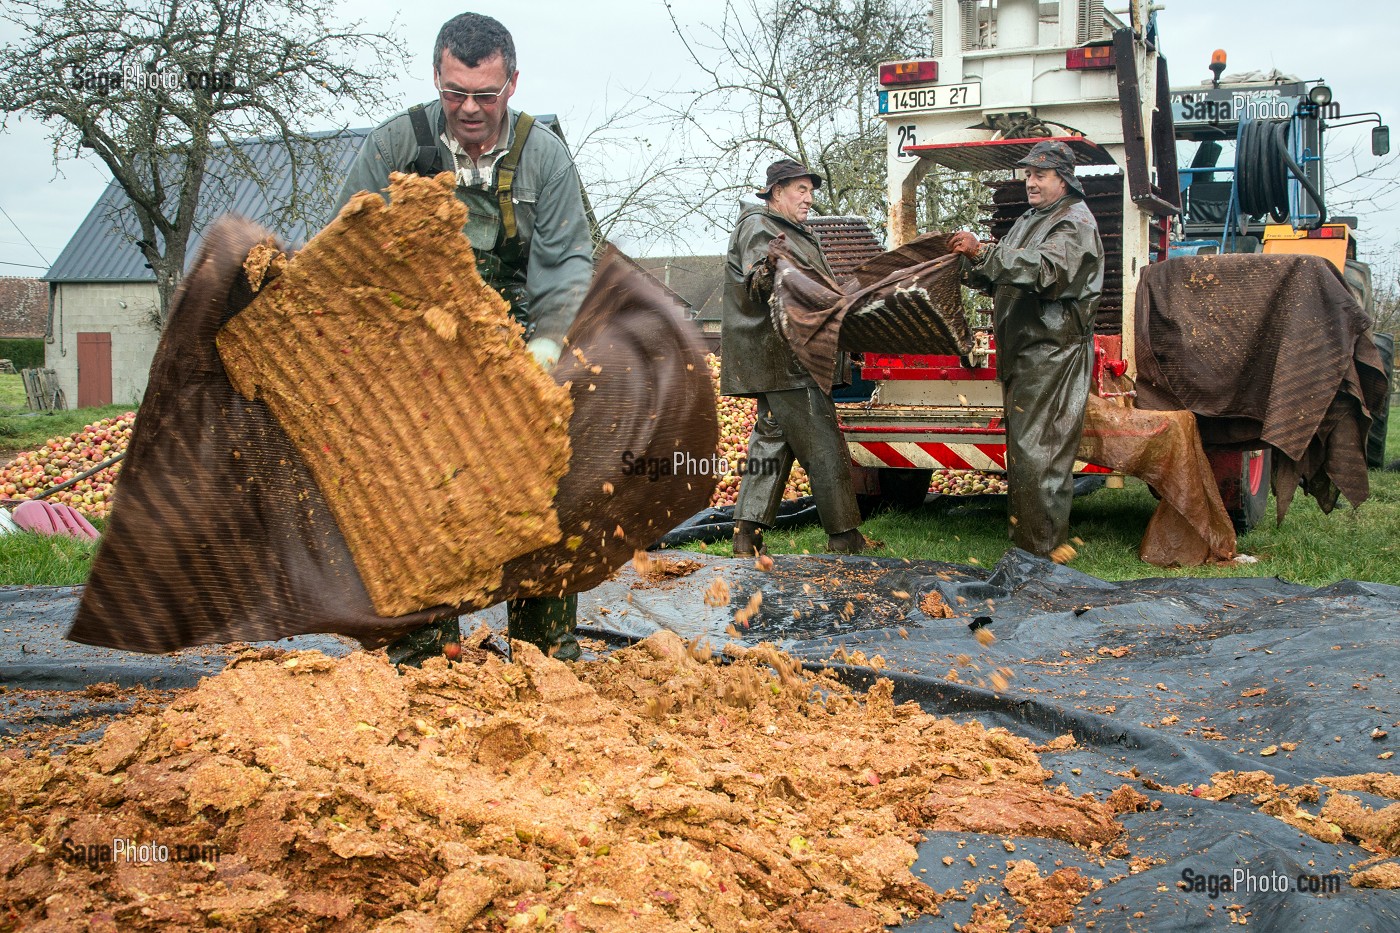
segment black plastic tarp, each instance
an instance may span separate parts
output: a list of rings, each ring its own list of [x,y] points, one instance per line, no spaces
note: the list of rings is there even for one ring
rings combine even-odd
[[[1125,783],[1161,803],[1162,809],[1122,815],[1130,859],[1106,859],[1061,842],[1020,837],[1009,855],[1000,836],[929,832],[914,871],[939,892],[989,876],[988,864],[1031,858],[1043,875],[1067,865],[1105,883],[1077,908],[1075,928],[1094,919],[1094,930],[1190,931],[1229,926],[1232,912],[1259,931],[1379,931],[1400,929],[1400,900],[1393,892],[1353,889],[1344,879],[1374,854],[1349,843],[1326,845],[1265,814],[1246,794],[1218,801],[1144,788],[1141,777],[1164,785],[1209,784],[1215,771],[1266,771],[1281,783],[1298,786],[1322,777],[1392,770],[1378,755],[1394,748],[1399,708],[1393,676],[1400,656],[1400,587],[1347,581],[1316,589],[1269,578],[1140,580],[1112,584],[1013,550],[992,570],[932,561],[779,555],[771,572],[758,571],[750,561],[666,551],[665,558],[694,560],[700,567],[681,577],[643,584],[631,569],[580,597],[580,623],[585,632],[619,643],[665,629],[716,643],[771,641],[812,665],[828,664],[854,686],[892,678],[898,700],[915,700],[928,712],[997,726],[1041,743],[1070,732],[1078,746],[1040,755],[1055,784],[1102,798]],[[14,690],[76,690],[101,680],[175,688],[217,671],[233,651],[218,647],[151,658],[63,643],[61,635],[76,606],[75,589],[0,590],[0,682]],[[947,930],[967,920],[979,897],[999,892],[985,884],[972,899],[942,904],[943,916],[910,922],[902,930]],[[1256,889],[1210,893],[1184,890],[1178,884],[1186,873],[1242,878]],[[737,639],[725,632],[755,589],[764,593],[760,612]],[[884,658],[884,669],[829,663],[838,647]],[[717,575],[728,581],[734,601],[729,607],[707,607],[703,593]],[[1299,876],[1341,879],[1340,891],[1324,895],[1297,890]],[[918,605],[931,590],[940,593],[956,618],[927,618]],[[278,644],[344,652],[351,647],[339,639],[309,636]],[[5,731],[27,728],[24,708],[5,705]],[[969,626],[980,617],[997,639],[984,648]],[[998,667],[1015,672],[1008,686],[998,692],[989,679]],[[504,612],[493,607],[477,617],[503,629]],[[1395,802],[1358,792],[1364,802],[1378,809]],[[1265,757],[1260,752],[1286,742],[1297,748]]]
[[[1112,584],[1013,549],[991,570],[926,561],[778,555],[772,572],[758,571],[751,562],[684,553],[703,568],[673,582],[639,589],[631,572],[592,591],[580,605],[581,624],[634,639],[666,627],[685,637],[751,643],[769,640],[815,666],[828,661],[837,647],[883,657],[883,670],[832,664],[853,685],[891,677],[898,701],[915,700],[928,712],[979,721],[1042,742],[1071,732],[1078,748],[1042,754],[1042,761],[1072,793],[1104,796],[1126,783],[1162,804],[1161,810],[1122,815],[1131,857],[1155,863],[1131,874],[1128,859],[1099,861],[1068,843],[1019,837],[1012,856],[998,837],[930,832],[914,870],[939,892],[988,875],[985,865],[1029,857],[1044,875],[1068,865],[1106,883],[1077,909],[1076,927],[1093,918],[1096,930],[1192,931],[1228,926],[1232,904],[1251,929],[1270,931],[1400,931],[1400,900],[1393,892],[1353,889],[1345,882],[1353,866],[1375,855],[1353,844],[1326,845],[1263,813],[1247,795],[1217,801],[1145,789],[1131,770],[1162,785],[1208,784],[1216,771],[1267,771],[1280,783],[1296,786],[1323,777],[1392,770],[1378,755],[1393,748],[1400,711],[1393,675],[1400,660],[1400,587],[1347,581],[1316,589],[1269,578],[1151,579]],[[906,924],[905,930],[946,930],[969,919],[975,899],[942,905],[943,916]],[[1241,887],[1215,896],[1179,887],[1184,875],[1237,877]],[[754,589],[764,592],[760,613],[737,640],[724,632]],[[729,608],[706,607],[702,594],[716,574],[727,580],[734,598]],[[928,619],[917,607],[923,594],[937,590],[957,617]],[[1296,889],[1328,875],[1340,881],[1340,892],[1323,896]],[[983,648],[969,626],[985,618],[997,641]],[[989,680],[998,667],[1015,672],[1007,688],[998,693]],[[1395,802],[1358,792],[1367,805],[1379,808]],[[1259,753],[1282,742],[1297,743],[1294,752]],[[1376,728],[1391,734],[1379,742],[1370,737]],[[956,667],[961,684],[946,679]]]

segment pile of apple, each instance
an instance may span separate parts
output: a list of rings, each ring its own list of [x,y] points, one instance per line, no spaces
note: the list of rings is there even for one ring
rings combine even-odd
[[[748,439],[756,421],[756,403],[754,399],[725,397],[719,394],[719,357],[710,353],[707,358],[717,401],[720,437],[716,452],[730,467],[719,481],[710,503],[712,507],[731,505],[735,502],[741,479],[737,471],[741,461],[746,456]],[[784,493],[785,500],[811,495],[811,482],[802,467],[794,462]]]
[[[7,466],[0,470],[0,496],[10,500],[25,500],[88,470],[126,450],[131,434],[136,412],[128,412],[122,415],[92,423],[70,436],[53,438],[37,449],[21,453]],[[122,464],[118,462],[66,489],[47,497],[48,501],[68,504],[89,517],[104,518],[110,513],[114,485]]]
[[[974,470],[938,470],[933,473],[930,486],[930,492],[935,494],[957,496],[988,495],[1001,495],[1007,493],[1007,484],[1004,474],[990,473]]]

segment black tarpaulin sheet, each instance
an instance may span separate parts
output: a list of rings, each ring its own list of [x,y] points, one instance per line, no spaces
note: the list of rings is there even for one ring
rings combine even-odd
[[[1400,655],[1400,587],[1349,581],[1314,589],[1271,578],[1154,579],[1109,583],[1013,550],[993,570],[927,561],[778,555],[772,573],[757,571],[752,562],[685,553],[701,566],[689,575],[659,582],[642,581],[630,568],[579,598],[582,633],[624,642],[663,628],[724,644],[734,613],[756,589],[764,593],[760,611],[738,642],[771,641],[812,665],[828,662],[837,650],[884,658],[883,669],[837,663],[830,665],[857,686],[882,675],[895,681],[897,701],[916,700],[927,712],[997,726],[1042,743],[1069,732],[1078,742],[1072,750],[1040,753],[1054,784],[1102,799],[1125,783],[1162,804],[1161,810],[1122,814],[1128,857],[1106,859],[1057,840],[944,832],[928,834],[913,870],[938,892],[982,881],[968,901],[943,903],[941,916],[913,921],[900,929],[941,932],[969,919],[973,905],[989,894],[1012,906],[999,881],[1009,860],[1032,859],[1043,875],[1069,865],[1104,883],[1076,908],[1075,929],[1185,931],[1226,927],[1234,914],[1255,931],[1400,930],[1400,910],[1394,892],[1353,889],[1344,880],[1373,854],[1350,842],[1323,844],[1264,812],[1245,794],[1218,801],[1149,789],[1142,777],[1166,786],[1209,784],[1217,771],[1263,771],[1294,787],[1324,777],[1393,770],[1377,756],[1394,748],[1399,704],[1392,676]],[[115,680],[132,663],[126,682],[163,676],[162,686],[184,686],[218,669],[229,649],[208,649],[161,657],[134,656],[63,642],[62,624],[76,609],[76,590],[24,590],[0,592],[0,679],[8,688],[80,690],[85,683]],[[1256,889],[1210,893],[1181,890],[1183,872],[1232,877],[1236,870]],[[729,607],[709,608],[702,594],[717,575],[729,582],[734,600]],[[1300,875],[1339,879],[1341,889],[1326,896],[1293,889]],[[954,609],[955,619],[925,617],[918,603],[934,590]],[[499,605],[462,621],[505,627]],[[968,627],[980,616],[997,640],[983,648]],[[1015,675],[1001,692],[989,680],[996,668],[1010,668]],[[1377,810],[1395,801],[1351,791]],[[1261,751],[1288,742],[1297,747],[1265,758]],[[1262,890],[1282,877],[1290,891]],[[24,728],[7,708],[6,728]]]
[[[930,832],[913,871],[939,891],[1004,873],[1004,862],[1029,857],[1046,876],[1061,862],[1105,883],[1076,909],[1076,929],[1092,918],[1096,930],[1192,931],[1229,925],[1231,904],[1254,931],[1400,930],[1400,900],[1391,892],[1350,888],[1351,867],[1374,855],[1353,843],[1323,844],[1260,810],[1248,796],[1215,801],[1146,789],[1131,771],[1164,785],[1209,784],[1216,772],[1262,770],[1293,787],[1323,777],[1392,770],[1378,755],[1394,747],[1399,706],[1392,674],[1400,657],[1400,587],[1347,581],[1317,590],[1271,578],[1153,579],[1112,584],[1013,550],[991,571],[937,562],[779,555],[770,574],[748,562],[686,553],[703,568],[671,582],[641,585],[630,569],[580,600],[580,626],[610,635],[641,638],[661,627],[724,644],[733,615],[755,589],[764,593],[759,615],[737,640],[750,644],[769,640],[812,665],[829,660],[838,648],[884,658],[884,669],[832,664],[854,685],[885,676],[895,681],[897,701],[915,700],[928,712],[1000,727],[1041,742],[1070,732],[1079,743],[1073,751],[1041,753],[1042,763],[1074,793],[1104,797],[1125,783],[1162,804],[1161,810],[1121,815],[1130,857],[1100,861],[1068,843],[1017,836],[1009,854],[1000,836]],[[966,921],[983,893],[1015,906],[999,885],[986,884],[969,901],[942,904],[943,916],[911,922],[901,930],[947,930]],[[1255,890],[1209,894],[1179,889],[1183,874],[1231,876],[1238,868]],[[1342,889],[1328,895],[1261,890],[1279,876],[1295,887],[1298,875],[1335,877]],[[705,606],[702,593],[717,574],[730,583],[732,604],[721,609]],[[927,618],[917,607],[922,596],[936,589],[957,618]],[[971,634],[969,622],[987,616],[997,640],[985,649]],[[1015,673],[1006,690],[994,690],[990,674],[1005,666]],[[1265,758],[1259,752],[1286,741],[1298,745]],[[1357,793],[1375,809],[1396,802]],[[1391,733],[1381,742],[1369,737],[1378,727]]]

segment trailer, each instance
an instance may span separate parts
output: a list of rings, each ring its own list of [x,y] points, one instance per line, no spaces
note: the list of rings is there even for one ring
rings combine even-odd
[[[989,183],[993,196],[982,221],[998,239],[1029,206],[1013,167],[1039,141],[1059,139],[1072,149],[1105,249],[1105,281],[1095,320],[1093,392],[1107,398],[1130,398],[1136,372],[1133,310],[1140,276],[1147,264],[1187,253],[1305,251],[1354,258],[1355,244],[1347,223],[1326,223],[1321,138],[1331,91],[1308,83],[1170,89],[1165,59],[1157,47],[1156,15],[1138,0],[1120,17],[1098,0],[934,0],[928,17],[932,35],[930,58],[888,63],[880,67],[879,113],[886,122],[890,249],[918,236],[916,204],[920,184],[935,165],[957,172],[1006,172]],[[1002,393],[995,372],[996,346],[988,328],[982,328],[969,356],[865,355],[860,373],[875,385],[868,400],[837,405],[854,464],[858,494],[899,507],[922,503],[934,470],[1005,472]],[[1178,170],[1177,145],[1211,139],[1215,155],[1267,106],[1274,121],[1280,113],[1292,129],[1285,149],[1299,171],[1289,182],[1287,217],[1272,226],[1241,208],[1243,172],[1195,156],[1189,168]],[[1228,510],[1241,531],[1262,518],[1269,491],[1268,452],[1214,451],[1211,461]],[[1092,463],[1078,462],[1076,474],[1106,474],[1109,485],[1121,485],[1122,478]],[[1212,66],[1218,80],[1225,63],[1223,51]]]

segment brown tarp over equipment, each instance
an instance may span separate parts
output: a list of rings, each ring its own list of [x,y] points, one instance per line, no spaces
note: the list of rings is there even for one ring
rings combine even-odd
[[[717,418],[703,350],[672,297],[619,252],[605,252],[553,377],[569,391],[574,411],[567,427],[572,458],[555,495],[559,540],[506,562],[498,588],[467,603],[389,618],[376,614],[341,528],[305,461],[264,401],[242,397],[232,386],[214,345],[220,327],[254,300],[243,262],[268,233],[245,220],[226,218],[212,228],[191,272],[181,286],[154,361],[147,394],[136,423],[114,511],[68,638],[83,643],[144,652],[164,652],[200,643],[267,640],[314,632],[344,633],[370,646],[382,645],[431,619],[515,597],[565,594],[589,589],[708,501],[715,478],[699,475],[627,476],[623,454],[671,462],[673,452],[708,458],[717,444]],[[379,449],[387,469],[415,447],[412,432],[399,430],[393,420],[367,412],[358,429],[380,433]],[[495,414],[482,403],[489,393],[458,401],[489,427]],[[511,378],[512,367],[499,367],[476,374],[482,380]],[[384,287],[411,295],[416,283],[384,281]],[[460,274],[476,274],[464,240]],[[534,471],[539,465],[526,458],[511,464],[515,471]]]
[[[961,304],[960,267],[957,255],[947,253],[947,238],[941,234],[927,234],[898,249],[878,255],[855,269],[843,283],[834,282],[819,272],[796,264],[781,237],[770,244],[769,261],[775,270],[772,311],[776,325],[800,361],[825,392],[831,393],[839,351],[953,355],[966,356],[974,344]]]
[[[1196,414],[1205,445],[1245,450],[1267,444],[1275,449],[1273,482],[1280,522],[1300,482],[1326,512],[1334,508],[1339,492],[1357,506],[1369,496],[1365,446],[1372,413],[1386,404],[1386,386],[1380,358],[1368,334],[1372,321],[1348,291],[1340,274],[1324,258],[1301,255],[1228,254],[1219,256],[1176,258],[1146,267],[1137,294],[1136,321],[1137,403],[1143,409],[1189,410]]]

